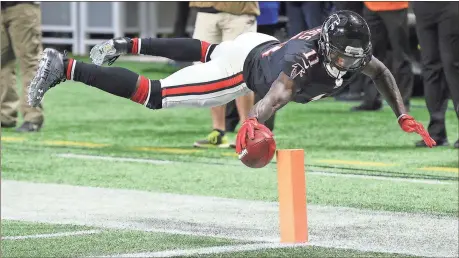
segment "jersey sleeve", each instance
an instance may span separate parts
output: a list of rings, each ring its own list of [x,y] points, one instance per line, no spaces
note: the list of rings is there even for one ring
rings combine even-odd
[[[319,62],[318,57],[314,50],[309,53],[304,53],[286,54],[284,57],[283,72],[287,75],[293,80],[297,83],[306,83],[309,71],[311,66],[315,65]]]

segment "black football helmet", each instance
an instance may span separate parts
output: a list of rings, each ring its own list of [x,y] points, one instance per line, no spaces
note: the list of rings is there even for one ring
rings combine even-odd
[[[356,71],[362,69],[371,58],[372,54],[371,37],[370,30],[366,22],[361,16],[354,12],[346,10],[342,10],[334,13],[327,18],[323,24],[319,40],[320,50],[325,58],[325,63],[341,71]]]

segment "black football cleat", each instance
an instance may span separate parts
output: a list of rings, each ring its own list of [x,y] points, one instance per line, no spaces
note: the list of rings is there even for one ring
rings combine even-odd
[[[38,69],[35,76],[31,82],[29,88],[28,97],[28,101],[29,105],[33,107],[37,107],[41,102],[45,94],[48,90],[61,82],[66,80],[64,70],[64,60],[66,57],[66,52],[63,54],[56,50],[50,48],[46,48],[43,52],[42,57],[40,61]]]
[[[1,122],[1,128],[12,128],[16,127],[16,123],[14,122],[9,123],[5,123]]]
[[[21,126],[16,129],[16,132],[22,133],[25,132],[37,132],[41,129],[42,125],[42,123],[36,123],[28,122],[24,122]]]

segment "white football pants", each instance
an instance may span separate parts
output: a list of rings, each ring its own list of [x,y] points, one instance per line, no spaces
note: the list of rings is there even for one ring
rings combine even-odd
[[[250,51],[257,46],[268,41],[278,40],[268,35],[253,32],[249,32],[240,35],[233,40],[223,42],[216,46],[210,57],[210,62],[196,64],[182,69],[172,74],[164,79],[160,80],[162,91],[162,107],[166,108],[182,106],[195,107],[210,107],[225,104],[238,97],[246,94],[250,92],[243,78],[243,69],[244,63]]]

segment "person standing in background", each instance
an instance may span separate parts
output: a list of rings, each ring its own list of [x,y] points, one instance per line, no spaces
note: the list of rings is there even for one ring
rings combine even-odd
[[[364,5],[363,1],[333,1],[333,4],[335,8],[335,11],[345,10],[349,10],[357,13],[362,16],[363,16],[363,9]]]
[[[412,94],[414,79],[414,75],[411,68],[411,55],[409,47],[408,14],[408,2],[370,2],[366,1],[363,12],[363,16],[369,25],[372,35],[373,55],[387,64],[385,65],[392,70],[403,99],[405,107],[409,109],[410,104],[409,100]],[[376,88],[370,80],[366,79],[367,81],[364,91],[365,93],[363,102],[358,106],[352,108],[353,111],[370,111],[382,109],[382,101],[379,93]],[[388,54],[389,44],[391,47],[391,58],[388,58]],[[392,65],[387,62],[392,58]]]
[[[34,2],[9,2],[1,1],[1,67],[0,82],[1,128],[10,128],[16,126],[19,106],[25,122],[15,131],[19,132],[35,132],[40,130],[44,121],[43,109],[41,106],[34,108],[29,105],[27,101],[27,97],[28,87],[37,70],[42,50],[41,13],[39,5]],[[22,80],[22,92],[18,95],[16,88],[16,72],[15,74],[16,60],[19,64],[20,72],[20,76]]]
[[[278,24],[279,18],[280,2],[276,1],[272,1],[268,2],[259,2],[260,11],[260,15],[257,18],[257,32],[273,36],[275,36],[276,30],[276,25]]]
[[[324,10],[323,3],[325,2],[317,1],[300,1],[296,2],[294,1],[286,2],[286,14],[288,18],[288,27],[287,29],[289,37],[292,37],[301,32],[307,30],[320,26],[321,26],[325,18],[323,10]]]
[[[279,16],[280,2],[273,1],[271,2],[259,2],[260,14],[257,18],[257,31],[271,36],[275,36],[277,22],[278,24]],[[235,132],[237,125],[240,121],[235,101],[232,101],[226,104],[225,132]],[[274,129],[274,122],[275,114],[264,123],[272,132]],[[255,94],[255,104],[261,99],[259,95]],[[284,39],[278,39],[282,41]]]
[[[172,33],[172,37],[177,38],[187,38],[191,36],[187,33],[187,25],[189,17],[190,11],[189,2],[187,1],[179,1],[181,2],[177,2],[177,9],[176,16],[174,24],[174,28]],[[190,65],[193,63],[187,62],[179,62],[171,60],[170,59],[169,64],[172,66],[178,68],[182,68]]]
[[[416,2],[413,2],[413,10],[416,17],[416,29],[421,50],[422,71],[426,103],[430,116],[430,122],[428,127],[428,131],[437,144],[436,146],[445,146],[449,145],[445,123],[445,115],[447,108],[449,96],[452,98],[455,111],[459,121],[459,2],[452,1],[450,2]],[[426,145],[421,142],[417,142],[416,147],[425,147]],[[454,148],[459,148],[459,139],[454,144]]]
[[[190,2],[190,7],[197,8],[197,14],[193,38],[205,41],[211,44],[218,44],[222,42],[235,39],[238,36],[246,32],[256,32],[257,28],[257,23],[256,19],[260,12],[259,6],[258,2],[249,1],[247,2]],[[193,146],[202,148],[217,147],[224,148],[235,147],[230,142],[225,134],[225,117],[226,105],[211,108],[213,129],[206,138],[195,142]],[[252,92],[236,99],[236,104],[239,115],[242,121],[246,120],[249,111],[254,103],[254,94]]]
[[[188,37],[186,30],[188,20],[189,16],[189,12],[190,10],[188,1],[179,1],[181,2],[177,2],[177,15],[174,24],[173,37],[177,38],[182,37]]]

